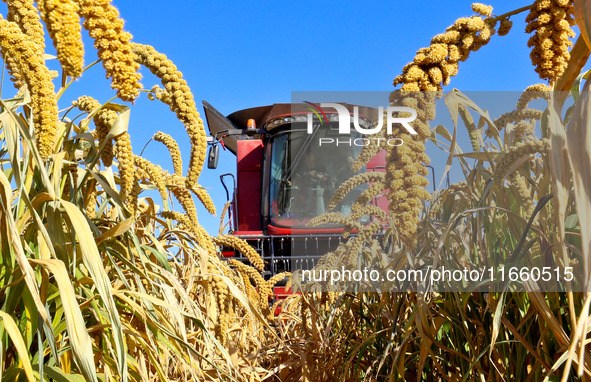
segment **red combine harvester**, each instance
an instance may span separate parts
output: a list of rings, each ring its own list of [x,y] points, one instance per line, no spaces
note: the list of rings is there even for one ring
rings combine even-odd
[[[326,212],[326,207],[335,190],[354,174],[351,164],[368,140],[351,126],[351,135],[347,136],[339,133],[338,113],[325,110],[312,114],[310,105],[305,103],[277,104],[246,109],[224,116],[204,100],[205,113],[212,138],[208,159],[208,168],[217,168],[220,145],[237,156],[237,176],[226,174],[220,176],[221,180],[231,204],[229,211],[230,233],[245,240],[258,251],[267,265],[263,275],[266,279],[277,273],[299,269],[311,269],[322,255],[335,249],[342,240],[343,227],[335,224],[308,227],[309,220]],[[378,109],[358,105],[358,123],[368,129],[378,116]],[[385,153],[381,151],[361,171],[385,171]],[[363,188],[359,188],[346,197],[333,211],[346,214]],[[230,248],[222,248],[222,255],[248,262],[241,254]],[[284,297],[286,292],[280,283],[275,289],[275,300]],[[345,108],[354,116],[354,105],[342,104]],[[386,199],[373,201],[385,209]]]

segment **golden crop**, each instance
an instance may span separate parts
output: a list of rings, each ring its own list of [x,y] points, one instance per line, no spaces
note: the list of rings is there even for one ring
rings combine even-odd
[[[569,0],[535,0],[526,19],[528,23],[526,33],[536,32],[528,41],[528,46],[533,48],[530,55],[533,64],[540,78],[553,81],[557,79],[562,75],[566,68],[570,57],[569,48],[574,44],[568,39],[576,36],[571,28],[575,23],[573,1]]]
[[[18,82],[21,78],[27,86],[31,95],[31,102],[33,110],[33,118],[35,129],[35,141],[42,158],[47,158],[53,152],[56,135],[58,117],[57,112],[57,102],[53,84],[50,75],[43,58],[39,53],[39,45],[35,43],[34,39],[24,34],[16,23],[4,19],[0,17],[0,47],[3,58],[10,57],[10,65],[14,65],[11,69],[12,74]]]
[[[41,16],[47,27],[48,32],[54,43],[57,53],[57,57],[64,71],[64,74],[75,78],[81,76],[84,65],[84,51],[81,34],[80,18],[78,14],[79,8],[78,4],[73,0],[39,0],[37,2]]]
[[[79,0],[79,12],[83,20],[83,25],[95,42],[94,45],[105,69],[107,77],[112,79],[111,86],[117,90],[118,97],[125,101],[134,101],[137,97],[142,86],[140,82],[141,76],[138,72],[139,66],[134,59],[131,42],[131,34],[123,30],[124,22],[119,16],[118,10],[112,5],[110,0]]]

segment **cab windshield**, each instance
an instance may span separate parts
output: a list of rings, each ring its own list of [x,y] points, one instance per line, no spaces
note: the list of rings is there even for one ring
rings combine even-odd
[[[338,212],[348,215],[352,205],[364,188],[361,186],[352,191],[331,211],[326,210],[337,187],[357,173],[350,168],[362,148],[355,139],[360,135],[343,136],[336,128],[325,127],[317,129],[314,134],[309,134],[304,130],[298,130],[281,133],[272,139],[270,196],[269,208],[272,225],[287,227],[305,227],[309,220],[326,212]],[[339,227],[334,224],[323,227]],[[364,168],[358,172],[365,172]]]

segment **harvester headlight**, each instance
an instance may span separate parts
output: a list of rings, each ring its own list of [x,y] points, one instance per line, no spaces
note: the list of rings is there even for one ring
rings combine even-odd
[[[371,125],[370,121],[364,118],[360,117],[358,118],[360,126],[366,129]]]

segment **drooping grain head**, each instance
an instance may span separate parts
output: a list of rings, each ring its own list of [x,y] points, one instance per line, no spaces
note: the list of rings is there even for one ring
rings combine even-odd
[[[138,73],[139,64],[135,62],[131,42],[132,35],[123,30],[125,22],[120,18],[118,10],[112,5],[110,0],[79,0],[79,13],[83,20],[83,26],[89,33],[91,38],[95,41],[94,45],[105,69],[107,78],[112,78],[111,87],[117,91],[117,95],[121,100],[133,102],[137,97],[142,87],[140,81],[142,76]]]
[[[84,50],[81,33],[80,18],[78,14],[79,7],[76,1],[72,0],[38,0],[37,2],[41,16],[46,26],[57,52],[57,57],[66,75],[76,78],[81,76],[84,65]]]
[[[43,159],[48,158],[53,152],[57,129],[58,113],[56,95],[49,71],[45,64],[43,57],[39,53],[39,46],[28,36],[22,32],[17,24],[0,17],[0,49],[3,58],[10,58],[17,73],[27,85],[31,95],[31,101],[33,112],[33,120],[35,128],[35,141],[40,154]]]

